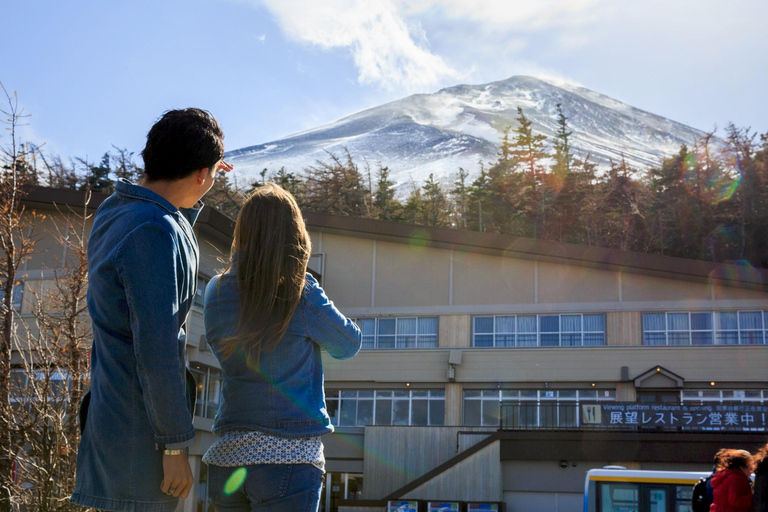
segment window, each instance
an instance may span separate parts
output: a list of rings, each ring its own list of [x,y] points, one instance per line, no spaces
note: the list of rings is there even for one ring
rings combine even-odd
[[[731,311],[727,312],[683,312],[649,313],[643,314],[643,345],[723,345],[750,344],[764,344],[768,327],[768,312],[762,311]]]
[[[578,403],[605,401],[615,401],[615,390],[464,390],[464,426],[499,426],[501,415],[505,414],[505,422],[514,427],[532,427],[577,426],[579,420]],[[500,407],[503,401],[505,410]]]
[[[343,427],[360,427],[368,425],[407,425],[440,426],[444,424],[445,406],[445,394],[443,390],[356,391],[349,390],[327,390],[326,395],[327,410],[333,425]]]
[[[476,316],[473,320],[473,347],[547,347],[588,346],[605,345],[605,314],[564,314],[562,315],[528,315],[506,316]]]
[[[712,403],[742,403],[761,404],[768,403],[768,391],[758,390],[732,390],[695,389],[691,390],[681,390],[681,402],[688,405],[704,405]]]
[[[382,349],[403,348],[437,348],[438,317],[405,317],[403,318],[362,318],[355,320],[362,332],[362,348],[367,349],[378,348]]]
[[[19,282],[18,284],[14,285],[12,293],[12,307],[16,312],[21,311],[23,298],[24,286],[24,282]],[[5,295],[5,292],[3,288],[0,288],[0,307],[2,307]]]
[[[197,286],[196,292],[193,299],[193,306],[202,309],[204,306],[204,302],[205,290],[208,284],[208,280],[202,277],[198,277]]]
[[[197,385],[195,416],[213,419],[217,413],[220,400],[221,386],[221,371],[217,369],[196,364],[195,368],[190,368],[195,377]]]

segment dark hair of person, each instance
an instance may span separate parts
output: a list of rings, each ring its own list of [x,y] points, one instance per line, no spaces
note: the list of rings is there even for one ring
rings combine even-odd
[[[254,190],[246,200],[237,218],[232,245],[228,271],[234,266],[240,301],[238,324],[235,335],[224,341],[224,356],[228,357],[237,351],[242,350],[250,364],[258,367],[261,351],[274,349],[286,332],[293,314],[300,300],[305,283],[305,275],[311,251],[311,242],[300,210],[293,196],[276,184],[269,183]]]
[[[722,462],[722,458],[725,452],[729,451],[723,447],[722,449],[718,450],[714,456],[713,463],[714,467],[719,468]]]
[[[187,177],[195,171],[204,168],[212,168],[224,155],[223,133],[214,117],[207,111],[195,108],[166,111],[152,127],[148,133],[145,147],[141,153],[144,161],[144,174],[149,181],[173,181]]]
[[[732,469],[751,468],[751,461],[752,457],[750,453],[744,450],[736,449],[726,449],[721,451],[720,465],[719,469]]]
[[[751,463],[753,468],[756,469],[760,465],[768,462],[768,444],[766,444],[757,450],[757,451],[752,457]]]

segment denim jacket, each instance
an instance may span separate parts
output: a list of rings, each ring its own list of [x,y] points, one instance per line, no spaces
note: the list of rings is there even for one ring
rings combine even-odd
[[[159,195],[145,188],[121,181],[115,185],[116,192],[104,201],[96,213],[88,244],[89,277],[88,308],[92,320],[93,336],[90,400],[84,402],[82,416],[86,418],[78,454],[76,484],[72,499],[74,503],[99,509],[154,512],[175,510],[178,499],[162,494],[160,486],[163,476],[162,449],[184,448],[192,444],[195,437],[186,379],[184,323],[195,293],[198,264],[198,246],[192,227],[200,209],[179,210]]]
[[[213,426],[213,432],[217,434],[232,430],[253,430],[288,438],[317,437],[333,431],[325,402],[321,348],[337,359],[351,358],[359,351],[361,344],[361,332],[357,325],[340,313],[326,295],[314,277],[307,273],[303,292],[285,335],[273,350],[261,352],[258,370],[247,365],[243,351],[237,351],[227,359],[222,356],[222,341],[235,334],[239,315],[239,303],[236,279],[234,271],[212,278],[206,289],[204,313],[207,339],[222,367],[223,379],[221,402]]]

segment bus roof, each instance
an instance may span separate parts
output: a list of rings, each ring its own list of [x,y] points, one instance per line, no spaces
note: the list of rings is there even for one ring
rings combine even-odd
[[[678,471],[659,471],[639,470],[617,469],[593,469],[588,471],[586,477],[587,481],[603,481],[626,482],[649,483],[690,484],[692,485],[700,479],[709,476],[710,472]]]

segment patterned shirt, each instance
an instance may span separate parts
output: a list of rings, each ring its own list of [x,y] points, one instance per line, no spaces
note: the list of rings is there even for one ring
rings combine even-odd
[[[202,460],[207,464],[226,467],[236,467],[259,464],[311,464],[324,472],[325,460],[322,441],[320,437],[293,439],[274,436],[257,431],[228,431],[218,438],[205,454]]]

